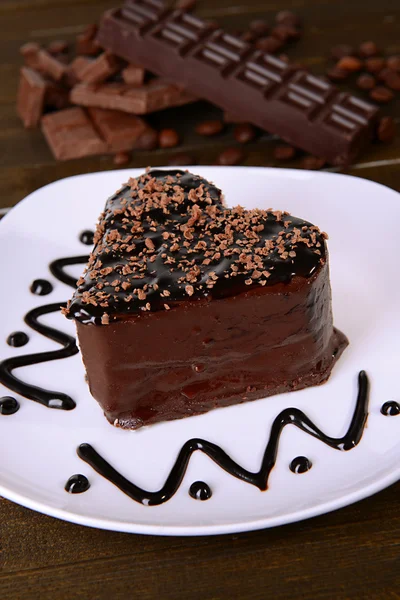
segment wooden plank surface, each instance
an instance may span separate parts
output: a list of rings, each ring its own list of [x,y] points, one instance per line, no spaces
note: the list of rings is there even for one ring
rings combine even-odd
[[[0,595],[3,600],[92,598],[99,599],[152,598],[191,599],[325,599],[400,599],[400,482],[373,497],[336,512],[307,521],[271,530],[207,538],[163,538],[129,535],[84,528],[40,515],[0,498]],[[4,0],[0,4],[0,143],[0,207],[12,206],[33,190],[54,180],[74,174],[115,168],[110,157],[97,157],[62,163],[55,162],[39,131],[26,132],[15,115],[15,98],[20,62],[18,47],[27,40],[45,42],[61,38],[70,40],[114,2],[101,0]],[[289,56],[305,63],[317,74],[324,71],[330,45],[348,42],[356,44],[372,38],[389,53],[400,52],[400,4],[391,0],[295,0],[289,4],[304,18],[305,36],[287,52]],[[156,125],[176,127],[184,142],[178,149],[134,154],[130,166],[164,165],[173,154],[180,152],[192,154],[199,164],[213,164],[219,152],[233,143],[232,126],[216,139],[204,140],[194,134],[194,125],[207,116],[220,116],[218,111],[204,102],[178,110],[169,110],[155,118]],[[199,5],[199,15],[220,20],[231,30],[242,29],[250,19],[264,17],[271,21],[274,12],[285,7],[280,1],[246,0],[203,0]],[[400,138],[391,146],[372,146],[347,173],[377,181],[400,191]],[[265,134],[247,146],[245,164],[278,166],[272,152],[278,141]],[[400,102],[398,98],[384,111],[400,120]],[[297,167],[301,162],[298,158],[286,166]]]

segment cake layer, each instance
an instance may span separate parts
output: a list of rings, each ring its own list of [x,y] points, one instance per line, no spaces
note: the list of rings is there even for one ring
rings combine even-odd
[[[289,284],[279,283],[273,286],[255,288],[239,295],[212,301],[201,299],[195,302],[186,301],[168,312],[161,311],[123,319],[103,327],[78,323],[78,333],[84,361],[87,369],[91,393],[97,399],[109,421],[124,428],[132,429],[162,421],[204,413],[216,407],[225,406],[322,383],[327,379],[335,362],[347,344],[346,338],[332,327],[331,305],[328,266],[324,265],[311,279],[296,276]]]

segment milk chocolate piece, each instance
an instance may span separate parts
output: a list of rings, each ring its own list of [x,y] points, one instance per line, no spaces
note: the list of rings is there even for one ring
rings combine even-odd
[[[67,84],[72,87],[82,80],[82,74],[85,72],[89,65],[93,64],[93,59],[86,56],[78,56],[67,66],[66,80]]]
[[[88,83],[102,83],[119,71],[122,65],[122,61],[111,54],[104,52],[98,56],[95,60],[88,62],[86,66],[80,70],[79,77],[80,80]]]
[[[376,122],[377,108],[349,94],[340,92],[329,83],[264,52],[221,30],[213,30],[207,22],[182,11],[167,11],[163,3],[154,0],[130,0],[120,9],[106,12],[102,19],[97,38],[100,44],[115,54],[131,62],[139,63],[152,72],[181,85],[190,92],[211,102],[284,139],[292,145],[301,148],[334,164],[344,164],[352,161],[372,136]]]
[[[141,67],[134,64],[129,64],[126,68],[122,70],[122,77],[126,84],[138,87],[143,85],[144,81],[145,74],[145,70]]]
[[[20,71],[20,78],[17,99],[17,112],[23,123],[25,128],[34,128],[39,124],[43,111],[47,84],[45,79],[39,73],[28,67],[22,67]]]
[[[142,118],[122,112],[97,108],[89,108],[88,112],[95,127],[112,151],[117,152],[131,150],[135,148],[136,144],[143,133],[149,129],[149,127]]]
[[[38,54],[39,69],[45,74],[49,76],[56,81],[60,81],[64,76],[67,72],[68,66],[47,52],[47,50],[41,49]]]
[[[138,87],[117,82],[112,82],[98,85],[82,83],[75,86],[71,91],[71,100],[74,104],[86,106],[113,109],[139,115],[145,114],[160,110],[174,106],[179,106],[197,100],[192,95],[188,94],[181,88],[175,85],[159,79],[155,79],[140,87]]]
[[[42,130],[51,149],[55,157],[59,160],[64,160],[106,153],[108,149],[106,143],[99,135],[83,109],[76,107],[67,109],[45,115],[41,120]]]
[[[328,378],[335,362],[347,344],[346,338],[333,328],[327,252],[324,235],[311,223],[279,211],[244,210],[240,207],[229,209],[224,206],[220,190],[202,178],[183,171],[152,171],[137,179],[132,179],[108,200],[95,234],[95,245],[87,268],[65,313],[76,321],[80,346],[91,392],[98,401],[110,422],[121,427],[131,429],[158,422],[203,413],[216,408],[322,383]]]

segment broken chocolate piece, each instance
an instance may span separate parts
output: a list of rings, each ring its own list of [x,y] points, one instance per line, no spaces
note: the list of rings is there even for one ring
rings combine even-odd
[[[20,71],[20,79],[17,97],[17,112],[23,123],[25,128],[34,128],[39,124],[43,111],[47,84],[45,80],[39,73],[28,67],[22,67]]]
[[[109,147],[112,152],[119,152],[131,150],[137,147],[137,143],[140,138],[149,128],[142,118],[122,112],[97,108],[89,108],[88,112],[96,129],[101,135]]]
[[[55,157],[59,160],[65,160],[75,158],[79,158],[91,155],[106,153],[108,149],[106,143],[101,138],[93,126],[87,115],[83,109],[78,107],[75,107],[48,114],[43,117],[41,122],[42,130],[51,149]]]

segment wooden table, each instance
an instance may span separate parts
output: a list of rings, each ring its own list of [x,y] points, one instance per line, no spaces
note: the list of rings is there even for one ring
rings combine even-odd
[[[5,600],[88,598],[92,599],[161,598],[192,600],[208,598],[270,599],[400,599],[400,482],[379,494],[342,510],[307,521],[270,530],[208,538],[159,538],[107,532],[74,525],[40,515],[0,498],[0,597]],[[17,49],[23,42],[36,40],[44,43],[56,39],[71,39],[115,2],[103,0],[3,0],[0,5],[0,134],[2,151],[0,157],[0,207],[12,206],[30,192],[51,181],[74,174],[114,168],[111,157],[98,157],[62,163],[55,162],[39,131],[26,132],[15,115],[15,98],[20,60]],[[322,73],[326,67],[326,55],[332,45],[343,42],[358,43],[372,38],[390,53],[400,53],[400,5],[392,0],[293,0],[290,4],[304,19],[306,36],[289,50],[288,54],[310,66],[313,72]],[[176,150],[135,153],[130,166],[162,165],[177,151],[192,154],[200,164],[213,164],[219,152],[233,142],[231,129],[217,139],[202,140],[193,133],[193,125],[207,114],[219,114],[216,110],[205,105],[195,105],[179,111],[167,111],[155,120],[178,129],[183,139],[183,145]],[[199,13],[211,19],[221,20],[231,30],[242,29],[251,18],[265,17],[272,22],[272,14],[284,7],[279,1],[247,0],[205,0],[200,3]],[[391,146],[372,146],[348,172],[354,175],[371,179],[400,190],[400,138]],[[246,147],[246,164],[276,166],[272,155],[276,140],[265,135]],[[400,117],[400,100],[385,108],[385,113]],[[298,159],[287,165],[297,167]]]

